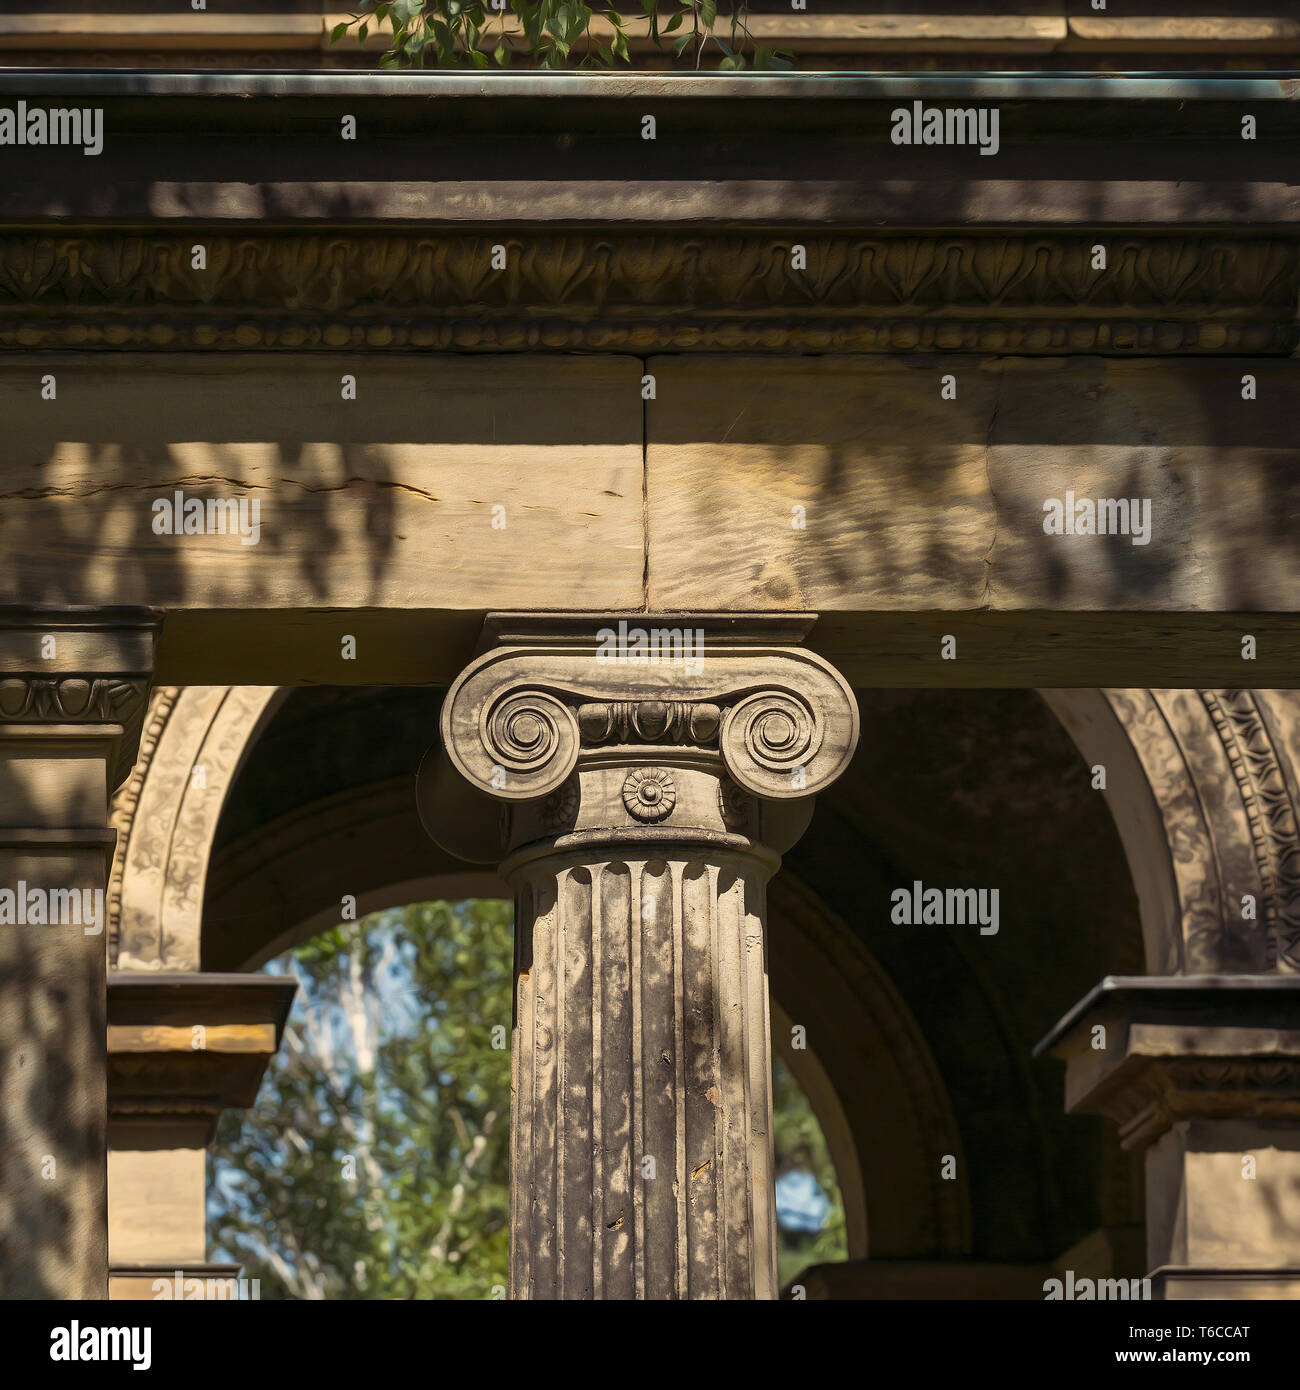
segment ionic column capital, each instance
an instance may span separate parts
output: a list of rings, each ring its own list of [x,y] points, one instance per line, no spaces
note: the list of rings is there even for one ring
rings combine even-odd
[[[732,834],[762,840],[779,851],[797,836],[815,795],[845,771],[856,746],[859,728],[856,701],[846,681],[825,660],[796,644],[804,629],[789,619],[647,615],[621,619],[565,616],[496,623],[489,646],[450,688],[441,715],[441,757],[420,772],[420,801],[427,829],[445,847],[468,858],[488,860],[537,839],[587,831]],[[455,791],[456,781],[471,792],[469,800]]]

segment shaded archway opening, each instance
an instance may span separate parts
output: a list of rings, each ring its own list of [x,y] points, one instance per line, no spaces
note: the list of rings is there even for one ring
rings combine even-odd
[[[1100,1118],[1065,1115],[1058,1067],[1032,1058],[1033,1045],[1068,1007],[1107,974],[1142,972],[1143,954],[1138,904],[1120,833],[1075,744],[1035,691],[859,691],[863,736],[851,769],[819,801],[810,830],[787,855],[772,895],[801,882],[801,901],[821,904],[805,927],[833,968],[813,972],[807,947],[781,951],[781,913],[774,909],[772,989],[788,1003],[791,1022],[810,1021],[809,1038],[827,1068],[859,1152],[866,1193],[870,1261],[910,1261],[910,1295],[995,1296],[1000,1284],[982,1271],[1007,1271],[1001,1292],[1032,1296],[1037,1273],[1086,1242],[1105,1245],[1104,1259],[1140,1259],[1142,1206],[1133,1164]],[[998,925],[894,921],[898,891],[922,888],[998,890]],[[895,1059],[896,1086],[875,1062],[882,1050]],[[860,1296],[878,1296],[881,1282],[864,1276]],[[838,974],[844,983],[820,992],[816,982]]]

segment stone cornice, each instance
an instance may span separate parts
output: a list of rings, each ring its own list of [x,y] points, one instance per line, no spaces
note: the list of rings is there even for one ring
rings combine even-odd
[[[546,223],[555,231],[600,227],[799,229],[1023,228],[1026,233],[1083,226],[1257,230],[1300,226],[1300,191],[1294,181],[1294,150],[1300,134],[1300,92],[1285,78],[861,75],[504,73],[162,73],[0,70],[0,103],[93,105],[102,142],[95,156],[37,145],[6,148],[0,221],[61,234],[70,226],[195,228],[385,226],[416,232],[435,227],[505,232]],[[995,158],[967,141],[924,147],[894,143],[896,109],[914,102],[993,106],[999,115]],[[1242,140],[1242,109],[1259,120],[1255,139]]]
[[[750,13],[747,26],[755,42],[774,47],[793,47],[800,56],[839,54],[1015,53],[1019,59],[1062,50],[1086,55],[1147,49],[1175,54],[1286,51],[1300,47],[1300,28],[1282,0],[1273,0],[1274,13],[1214,16],[1195,14],[1131,17],[1120,14],[1069,14],[1064,0],[1033,15],[1020,14],[1012,4],[944,6],[941,13]],[[391,42],[386,32],[372,33],[364,46],[351,35],[345,43],[330,43],[333,25],[350,18],[352,12],[248,14],[178,11],[163,14],[141,6],[138,13],[106,15],[91,12],[0,16],[0,50],[18,51],[24,58],[47,51],[66,62],[70,54],[108,53],[118,60],[152,50],[191,57],[197,52],[299,54],[327,64],[372,66]],[[633,53],[652,51],[634,16],[630,28]],[[598,15],[593,21],[593,31],[608,35],[609,25]],[[509,15],[513,31],[519,22]]]
[[[499,73],[427,69],[358,72],[172,71],[158,73],[108,69],[67,69],[51,72],[27,68],[0,69],[0,100],[13,96],[95,96],[109,99],[130,96],[273,98],[285,99],[339,95],[409,100],[414,97],[464,98],[494,106],[500,99],[543,95],[609,101],[650,96],[660,99],[703,98],[715,103],[742,99],[749,104],[776,99],[823,98],[891,101],[916,97],[926,100],[1100,100],[1122,104],[1160,100],[1176,102],[1230,100],[1298,101],[1300,96],[1285,74],[1253,73],[1222,75],[1126,73],[936,73],[772,72],[733,74],[685,71],[668,74],[585,70],[543,71],[517,68]]]
[[[0,237],[0,346],[19,349],[435,350],[496,352],[514,350],[798,352],[985,352],[1015,354],[1289,354],[1299,343],[1300,243],[1288,236],[1136,231],[917,233],[867,231],[556,230],[343,230],[300,232],[143,232],[100,229],[50,237],[16,231]],[[206,269],[193,270],[190,249],[205,246]],[[1107,269],[1093,270],[1093,247],[1106,246]],[[505,247],[507,269],[493,269],[493,246]],[[806,269],[793,269],[794,246],[805,247]]]

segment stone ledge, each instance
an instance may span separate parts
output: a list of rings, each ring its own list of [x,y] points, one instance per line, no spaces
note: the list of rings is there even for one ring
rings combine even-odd
[[[755,41],[778,47],[794,47],[798,53],[897,51],[1010,51],[1014,53],[1091,50],[1102,52],[1135,48],[1169,52],[1300,47],[1300,21],[1286,15],[1067,16],[1059,3],[1056,12],[1031,15],[1009,12],[910,14],[903,13],[751,14],[747,25]],[[372,56],[387,50],[389,35],[373,31],[363,45],[353,34],[336,46],[329,38],[334,26],[351,18],[351,12],[340,11],[326,15],[292,14],[145,13],[110,15],[91,13],[0,16],[0,51],[64,50],[279,51]],[[653,52],[639,15],[630,16],[630,46],[635,53]],[[597,15],[591,29],[602,39],[613,33],[608,21]],[[517,34],[520,23],[510,15],[507,30]]]
[[[117,1125],[173,1127],[182,1117],[202,1126],[204,1143],[209,1142],[222,1109],[247,1107],[254,1103],[265,1068],[279,1044],[298,985],[292,977],[239,974],[110,972],[108,978],[108,1077],[110,1114]],[[202,1048],[192,1045],[201,1036]]]
[[[1226,976],[1108,977],[1066,1015],[1034,1049],[1035,1057],[1049,1053],[1066,1063],[1066,1109],[1071,1113],[1100,1113],[1117,1122],[1125,1149],[1145,1149],[1177,1122],[1190,1119],[1300,1119],[1300,975]],[[1101,1048],[1093,1045],[1100,1029]]]

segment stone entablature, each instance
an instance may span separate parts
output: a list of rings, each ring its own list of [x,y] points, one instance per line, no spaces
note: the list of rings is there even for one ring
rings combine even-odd
[[[1272,79],[771,75],[653,78],[637,74],[498,74],[488,83],[463,73],[281,75],[77,73],[0,71],[0,107],[72,106],[103,111],[99,153],[7,145],[0,218],[16,228],[0,236],[0,344],[17,349],[669,352],[1106,354],[1289,354],[1297,344],[1300,202],[1291,179],[1300,107],[1287,83]],[[895,143],[897,115],[917,108],[999,115],[997,149]]]

